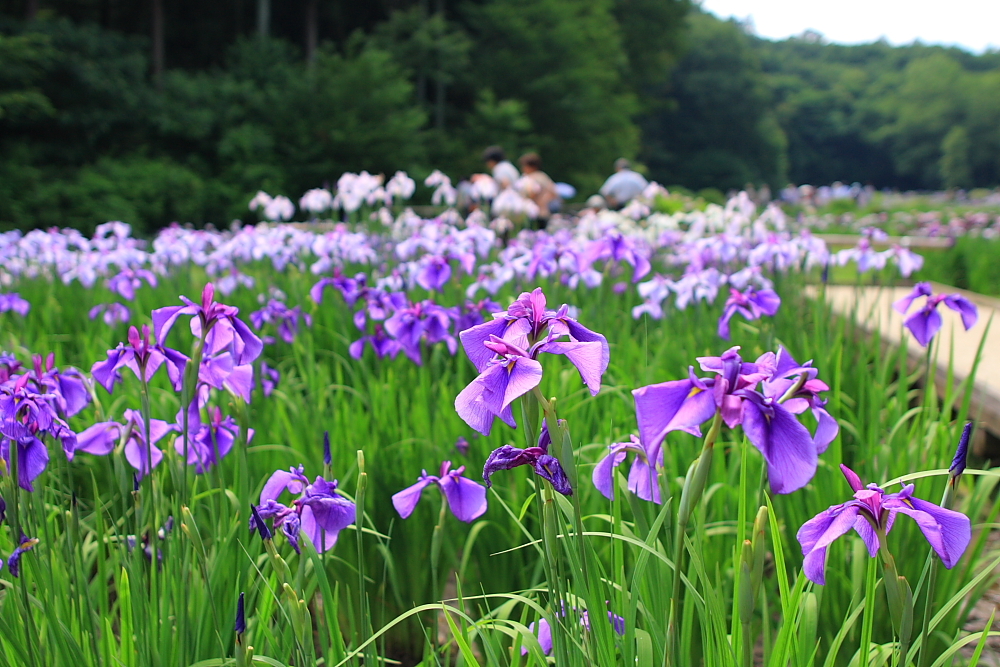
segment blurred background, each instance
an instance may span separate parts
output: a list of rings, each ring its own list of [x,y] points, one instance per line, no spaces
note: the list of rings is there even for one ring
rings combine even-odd
[[[633,159],[649,179],[714,198],[750,184],[777,192],[788,184],[841,182],[904,190],[991,187],[1000,182],[1000,52],[921,44],[892,45],[884,39],[857,45],[832,44],[814,29],[778,41],[757,36],[752,21],[717,17],[689,0],[223,0],[0,0],[0,228],[72,226],[87,230],[109,219],[123,219],[145,234],[172,221],[222,225],[247,216],[246,203],[258,189],[297,196],[309,188],[333,184],[343,171],[391,172],[403,168],[419,179],[438,167],[457,180],[484,168],[480,155],[488,145],[501,144],[512,159],[527,151],[539,152],[548,175],[576,186],[581,201],[598,189],[619,156]]]

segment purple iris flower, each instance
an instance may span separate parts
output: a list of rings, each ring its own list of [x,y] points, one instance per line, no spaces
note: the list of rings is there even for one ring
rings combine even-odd
[[[29,427],[18,421],[5,419],[0,424],[0,456],[6,464],[6,470],[10,472],[11,460],[11,446],[16,445],[18,460],[18,485],[29,492],[34,490],[33,482],[46,469],[49,459],[48,451],[44,443],[33,433]]]
[[[364,273],[359,273],[353,278],[345,277],[339,268],[335,268],[333,277],[320,279],[310,290],[310,297],[318,304],[322,303],[323,291],[329,286],[336,287],[342,294],[348,306],[352,306],[362,294],[367,278]]]
[[[484,315],[488,313],[494,313],[502,310],[500,306],[491,300],[485,299],[478,302],[468,301],[459,307],[460,313],[455,321],[455,331],[459,334],[464,331],[484,322]]]
[[[68,460],[73,460],[77,452],[83,452],[95,455],[107,455],[113,451],[122,434],[122,426],[116,422],[100,422],[92,425],[77,435],[76,441],[72,447],[63,447]]]
[[[0,352],[0,384],[5,383],[14,376],[19,373],[24,366],[12,353]]]
[[[422,259],[420,268],[415,277],[417,283],[422,287],[428,291],[441,291],[442,287],[446,284],[451,277],[452,270],[446,258],[439,256],[431,255]]]
[[[628,482],[628,489],[644,500],[662,504],[659,480],[659,468],[664,463],[661,443],[648,450],[635,435],[630,435],[630,443],[617,443],[610,446],[610,451],[595,467],[592,474],[592,480],[596,488],[608,499],[614,500],[614,469],[623,463],[628,452],[637,454],[629,473]]]
[[[374,334],[363,336],[350,344],[349,349],[349,353],[353,359],[361,359],[363,355],[365,346],[370,345],[380,359],[387,356],[393,360],[402,349],[400,342],[386,335],[385,328],[380,324],[376,323],[374,326]]]
[[[259,330],[266,324],[276,325],[279,337],[286,343],[292,344],[298,333],[300,320],[304,321],[306,326],[312,326],[312,319],[310,315],[302,312],[301,305],[290,309],[284,302],[271,298],[263,309],[251,313],[250,318],[254,327]]]
[[[30,303],[24,299],[17,293],[10,293],[6,294],[0,294],[0,313],[12,311],[23,317],[27,315],[30,310]]]
[[[34,375],[29,377],[27,386],[39,394],[46,394],[47,399],[51,402],[59,414],[67,418],[76,415],[86,407],[92,400],[85,381],[81,373],[76,368],[68,368],[62,371],[54,365],[54,352],[44,358],[40,355],[32,355]]]
[[[744,293],[730,287],[730,296],[725,304],[723,312],[718,323],[718,335],[725,340],[730,340],[730,328],[729,323],[732,317],[737,313],[741,314],[748,321],[759,319],[763,315],[774,316],[780,307],[781,301],[777,293],[770,289],[757,290],[751,286]]]
[[[506,312],[493,313],[494,320],[470,328],[460,333],[460,338],[468,356],[480,373],[487,369],[496,352],[485,344],[494,336],[513,343],[520,348],[529,348],[537,342],[567,336],[570,343],[588,343],[572,347],[573,355],[566,352],[553,352],[564,354],[584,373],[581,363],[587,367],[590,380],[585,375],[584,380],[593,395],[598,393],[600,386],[600,378],[607,368],[610,357],[610,350],[605,337],[586,328],[569,315],[569,307],[565,304],[556,311],[546,310],[546,299],[540,287],[530,293],[524,292],[508,308]]]
[[[490,434],[495,416],[512,427],[516,427],[511,406],[513,401],[539,385],[542,377],[542,365],[526,351],[495,336],[483,346],[496,354],[478,377],[455,398],[455,407],[458,414],[473,428],[485,435]]]
[[[702,370],[715,373],[715,378],[698,378],[690,368],[688,379],[651,385],[633,391],[641,440],[648,453],[661,445],[668,432],[679,430],[701,437],[700,426],[718,411],[729,429],[741,424],[750,442],[762,453],[767,463],[769,480],[772,490],[777,493],[789,493],[803,487],[814,475],[817,465],[817,447],[808,431],[779,400],[757,390],[758,383],[773,377],[777,368],[775,354],[766,353],[753,363],[743,362],[738,353],[739,347],[733,347],[720,357],[697,358]]]
[[[136,294],[136,290],[142,286],[143,279],[152,287],[157,287],[157,277],[151,272],[144,269],[137,269],[125,268],[120,273],[108,280],[108,288],[113,292],[117,293],[123,298],[130,301],[134,300]]]
[[[496,314],[493,321],[473,327],[461,333],[463,345],[480,374],[455,400],[456,411],[471,426],[484,435],[490,434],[494,417],[498,417],[512,427],[516,427],[511,408],[512,401],[537,387],[541,381],[542,368],[536,357],[541,353],[565,354],[575,366],[593,396],[600,390],[602,376],[608,365],[609,349],[605,338],[587,329],[568,316],[568,307],[564,305],[557,311],[545,311],[545,298],[540,289],[530,293],[525,293],[509,307],[506,314]],[[566,335],[570,340],[557,340]]]
[[[178,430],[176,426],[157,419],[150,419],[150,433],[149,452],[147,452],[145,425],[141,413],[127,408],[124,413],[126,424],[122,425],[115,422],[105,422],[96,424],[84,431],[73,450],[66,450],[67,457],[71,459],[77,450],[99,455],[110,453],[123,434],[127,434],[128,438],[124,448],[126,458],[130,465],[137,470],[137,479],[141,479],[160,463],[164,453],[154,445],[171,431]]]
[[[19,568],[20,560],[24,553],[33,549],[39,542],[39,538],[32,538],[22,535],[18,545],[8,558],[7,563],[8,568],[12,576],[16,578],[19,577]],[[0,567],[4,566],[2,560],[0,560]]]
[[[328,482],[319,476],[310,484],[304,473],[304,466],[276,471],[265,484],[260,497],[260,505],[256,508],[263,519],[272,518],[275,529],[281,529],[297,552],[299,533],[304,531],[320,554],[336,545],[339,531],[355,523],[356,505],[336,492],[337,481]],[[293,494],[299,494],[290,507],[276,501],[286,490]]]
[[[914,519],[923,534],[948,569],[952,568],[964,553],[971,539],[971,521],[964,514],[943,508],[913,496],[914,485],[910,484],[897,493],[888,493],[874,484],[864,487],[858,475],[842,464],[841,469],[854,492],[854,499],[842,504],[832,506],[801,526],[797,534],[805,558],[803,567],[807,578],[820,585],[825,584],[825,571],[827,548],[832,542],[853,528],[863,539],[871,557],[875,557],[882,546],[882,541],[892,528],[896,515],[902,513]]]
[[[203,423],[196,399],[189,410],[188,426],[191,437],[187,447],[187,464],[194,465],[196,474],[202,474],[221,461],[231,450],[235,440],[239,433],[239,427],[231,416],[222,417],[221,411],[217,406],[209,409],[210,423]],[[183,457],[185,450],[185,438],[182,434],[175,439],[174,444],[177,453]],[[247,444],[253,439],[254,429],[248,429]],[[182,420],[178,414],[178,424]]]
[[[269,366],[266,362],[262,362],[260,368],[259,381],[261,390],[265,398],[270,396],[277,387],[281,377],[280,371]]]
[[[904,320],[904,325],[910,330],[920,345],[926,347],[940,329],[942,325],[942,319],[937,309],[941,301],[948,307],[960,314],[964,328],[969,331],[978,321],[978,309],[974,303],[957,293],[947,295],[941,294],[933,295],[930,282],[922,282],[916,284],[911,293],[893,304],[894,309],[904,316],[910,308],[914,300],[922,296],[926,298],[924,307],[915,312]]]
[[[242,320],[237,317],[240,309],[219,303],[214,300],[215,291],[212,283],[207,283],[203,291],[201,303],[198,304],[183,296],[179,297],[186,305],[160,308],[152,312],[153,330],[156,340],[163,344],[177,319],[183,314],[198,318],[192,321],[192,333],[196,336],[215,334],[210,344],[206,341],[206,354],[213,354],[222,349],[231,347],[234,355],[234,363],[239,366],[252,363],[263,351],[263,343]]]
[[[549,655],[553,648],[553,643],[550,624],[547,619],[541,618],[537,623],[533,622],[528,626],[528,630],[537,637],[540,646],[545,655]],[[609,610],[607,613],[608,619],[616,633],[620,636],[625,636],[625,619]],[[588,610],[584,610],[580,617],[580,623],[587,631],[591,631],[591,627]],[[528,651],[527,647],[522,646],[521,655],[526,655]],[[565,609],[559,615],[563,618],[566,614]]]
[[[107,326],[113,326],[118,323],[127,323],[131,317],[131,312],[129,308],[123,304],[116,302],[105,304],[98,304],[91,309],[88,314],[89,319],[94,320],[100,315]]]
[[[0,455],[6,463],[9,471],[11,464],[11,447],[16,445],[18,460],[18,484],[27,491],[33,491],[33,482],[45,469],[49,460],[48,451],[40,436],[48,435],[62,442],[64,448],[75,446],[77,436],[59,415],[59,407],[66,404],[66,400],[57,393],[38,393],[32,383],[32,376],[26,373],[20,376],[11,384],[0,385]]]
[[[143,324],[141,333],[133,326],[128,329],[128,346],[120,342],[117,348],[108,351],[108,358],[104,361],[95,363],[90,370],[95,381],[111,393],[115,384],[122,381],[119,369],[126,367],[133,371],[137,377],[149,380],[161,366],[165,364],[169,379],[175,391],[180,391],[183,380],[184,369],[189,360],[186,356],[174,350],[151,344],[149,327]]]
[[[411,360],[418,365],[422,364],[420,344],[423,339],[430,345],[440,342],[445,342],[451,355],[457,352],[457,341],[451,333],[451,321],[456,315],[454,309],[443,307],[428,299],[396,310],[385,322],[385,331],[398,341],[402,349]]]
[[[497,470],[508,470],[524,465],[530,465],[539,476],[551,483],[556,491],[567,496],[572,495],[572,489],[569,480],[558,459],[548,454],[548,450],[551,443],[551,437],[545,420],[544,419],[537,446],[524,449],[514,447],[510,445],[505,445],[493,451],[488,458],[484,466],[483,477],[488,488],[492,486],[491,477]]]
[[[813,438],[818,454],[822,454],[839,433],[839,423],[824,409],[828,401],[820,398],[818,394],[829,390],[829,386],[817,378],[818,370],[812,367],[812,360],[800,365],[782,345],[776,356],[776,366],[772,377],[763,381],[762,386],[764,396],[781,401],[785,409],[794,414],[800,414],[809,408],[817,421],[817,428]]]
[[[426,470],[422,471],[417,483],[393,495],[392,500],[394,506],[401,518],[406,519],[411,515],[421,497],[424,488],[432,484],[437,484],[444,496],[452,512],[459,520],[469,523],[481,516],[487,510],[486,487],[463,476],[465,466],[461,466],[455,470],[450,470],[451,462],[446,460],[441,466],[439,476],[428,475]]]
[[[468,440],[463,436],[459,436],[455,443],[455,448],[458,452],[460,454],[464,456],[468,455],[470,444]]]

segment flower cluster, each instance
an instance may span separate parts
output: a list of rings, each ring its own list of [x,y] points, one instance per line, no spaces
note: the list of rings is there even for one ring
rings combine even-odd
[[[335,545],[340,531],[355,522],[356,512],[355,504],[337,493],[337,480],[329,482],[319,475],[310,483],[304,472],[304,467],[300,465],[287,471],[279,470],[272,474],[261,491],[259,504],[255,508],[255,513],[262,519],[271,519],[275,530],[280,529],[296,551],[300,550],[300,533],[304,533],[320,554]],[[290,505],[281,504],[278,500],[286,491],[297,496]],[[251,533],[260,526],[252,519],[250,525]]]
[[[803,487],[814,475],[819,457],[836,436],[839,427],[825,409],[825,401],[818,395],[828,389],[809,362],[799,365],[783,347],[776,353],[766,353],[752,363],[744,362],[735,346],[719,357],[698,357],[701,370],[713,374],[707,377],[698,377],[691,367],[688,379],[653,384],[633,391],[640,434],[639,443],[612,447],[612,463],[600,468],[603,476],[599,488],[610,497],[611,487],[605,469],[623,461],[625,451],[637,451],[641,454],[634,464],[630,479],[634,481],[636,491],[649,499],[655,499],[655,465],[662,465],[662,445],[668,433],[679,430],[701,437],[700,425],[717,415],[730,428],[741,426],[748,439],[765,457],[771,489],[777,493],[789,493]],[[813,436],[794,416],[810,408],[818,424]]]

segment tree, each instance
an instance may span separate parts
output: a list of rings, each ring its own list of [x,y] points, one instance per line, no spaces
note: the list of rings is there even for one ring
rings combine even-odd
[[[670,96],[675,106],[648,119],[644,125],[646,151],[643,155],[652,177],[663,182],[697,188],[738,188],[749,182],[777,184],[784,180],[786,140],[772,109],[770,92],[765,82],[760,64],[751,48],[751,39],[735,22],[723,22],[701,12],[689,16],[688,50],[679,63],[672,80]]]
[[[523,101],[538,143],[530,147],[542,154],[544,169],[557,180],[566,179],[583,191],[596,191],[617,156],[633,157],[638,150],[639,132],[632,119],[638,108],[636,95],[626,84],[623,72],[628,64],[610,0],[583,2],[576,0],[491,0],[480,6],[466,5],[465,16],[474,40],[481,46],[472,52],[473,73],[480,86],[493,90],[498,98]]]
[[[972,187],[972,172],[970,164],[970,143],[968,133],[964,127],[959,125],[953,127],[943,139],[941,147],[940,172],[945,187],[950,189]]]

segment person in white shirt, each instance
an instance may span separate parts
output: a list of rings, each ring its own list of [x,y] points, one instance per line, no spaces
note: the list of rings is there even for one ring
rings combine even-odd
[[[629,201],[639,195],[648,186],[648,181],[640,174],[631,170],[629,160],[620,157],[614,164],[616,172],[608,178],[600,189],[600,193],[605,199],[609,207],[616,209],[622,207]]]
[[[498,146],[492,146],[484,150],[483,159],[487,166],[490,170],[501,191],[511,187],[520,178],[520,174],[518,170],[511,162],[506,159],[505,154],[502,148]]]

